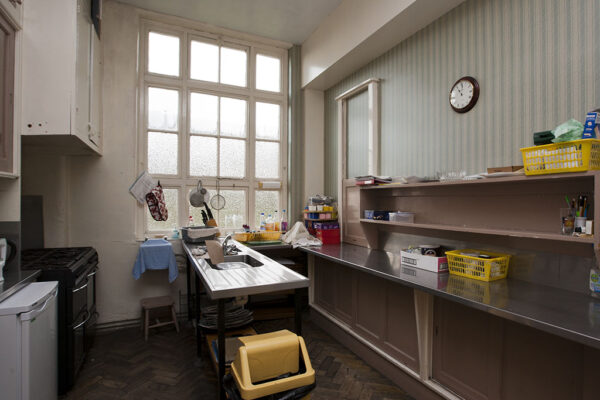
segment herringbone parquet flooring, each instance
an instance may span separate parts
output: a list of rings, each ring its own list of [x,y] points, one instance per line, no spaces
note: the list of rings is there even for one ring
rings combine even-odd
[[[178,335],[172,328],[166,327],[155,329],[151,332],[148,342],[144,341],[142,332],[137,329],[125,329],[98,336],[74,388],[62,400],[80,399],[91,400],[125,399],[132,400],[159,400],[216,399],[216,376],[204,347],[205,353],[200,363],[196,358],[195,338],[193,328],[182,322],[182,330]],[[317,387],[313,393],[312,399],[382,400],[387,399],[414,400],[412,398],[308,320],[304,320],[303,335],[306,340],[310,357],[317,374]],[[256,323],[255,328],[259,333],[294,327],[291,319]]]

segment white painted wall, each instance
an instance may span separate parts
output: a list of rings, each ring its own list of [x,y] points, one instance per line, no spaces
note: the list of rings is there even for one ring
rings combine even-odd
[[[324,90],[336,83],[438,18],[465,0],[379,0],[375,1],[353,0],[344,0],[319,26],[302,45],[302,87]]]
[[[324,147],[325,143],[324,138],[324,92],[319,90],[303,89],[304,119],[304,199],[312,195],[324,193]]]
[[[21,193],[20,184],[20,179],[8,178],[0,178],[0,221],[20,221],[20,197]]]

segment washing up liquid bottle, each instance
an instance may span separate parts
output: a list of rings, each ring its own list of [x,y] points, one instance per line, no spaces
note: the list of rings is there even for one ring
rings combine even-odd
[[[274,227],[274,231],[280,231],[280,221],[278,215],[278,210],[274,211],[273,222]]]
[[[273,215],[269,214],[266,220],[265,226],[267,231],[272,231],[274,230],[274,226],[272,216]]]
[[[286,232],[288,229],[288,224],[287,220],[286,211],[284,208],[282,211],[280,226],[280,228],[282,232]]]
[[[263,231],[266,230],[266,224],[265,217],[264,213],[261,213],[260,216],[259,229]]]

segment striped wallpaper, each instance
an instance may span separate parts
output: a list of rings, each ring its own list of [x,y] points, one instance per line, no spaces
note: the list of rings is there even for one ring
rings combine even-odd
[[[469,174],[484,171],[487,166],[515,165],[522,164],[519,148],[532,145],[532,132],[551,129],[569,118],[584,119],[586,112],[600,106],[600,41],[597,36],[600,29],[600,0],[469,0],[326,91],[325,96],[325,192],[330,195],[337,195],[337,139],[336,96],[368,78],[381,78],[381,173],[387,175],[431,175],[438,171],[466,170]],[[470,74],[478,80],[481,88],[480,98],[474,109],[463,115],[452,112],[448,102],[449,89],[457,79]],[[359,140],[353,140],[349,148],[349,165],[360,165],[364,148]]]

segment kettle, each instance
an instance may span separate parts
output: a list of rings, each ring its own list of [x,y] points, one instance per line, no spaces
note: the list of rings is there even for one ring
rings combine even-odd
[[[15,244],[11,241],[4,238],[0,238],[0,282],[4,282],[3,274],[3,270],[5,265],[13,259],[16,255],[16,248]]]

